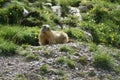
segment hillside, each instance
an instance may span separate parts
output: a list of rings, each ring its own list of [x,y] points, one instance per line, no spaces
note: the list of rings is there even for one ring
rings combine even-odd
[[[62,0],[0,0],[0,80],[114,80],[119,80],[120,78],[120,21],[120,1],[118,0]],[[49,24],[52,30],[63,31],[67,33],[70,38],[75,41],[69,43],[63,44],[41,45],[38,44],[38,36],[40,29],[43,24]]]

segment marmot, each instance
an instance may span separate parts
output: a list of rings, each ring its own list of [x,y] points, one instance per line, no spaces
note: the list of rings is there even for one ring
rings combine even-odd
[[[43,25],[38,36],[39,40],[39,44],[41,45],[52,44],[63,43],[67,43],[69,40],[68,36],[65,32],[61,31],[55,31],[51,30],[49,25]]]

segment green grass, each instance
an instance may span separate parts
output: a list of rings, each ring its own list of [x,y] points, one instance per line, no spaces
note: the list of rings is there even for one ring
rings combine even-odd
[[[27,79],[24,74],[17,74],[14,79],[15,80],[27,80]]]
[[[5,40],[1,38],[0,39],[0,44],[1,42],[0,47],[0,55],[5,56],[11,56],[17,54],[17,45],[16,45],[13,43]]]
[[[58,64],[63,64],[65,62],[65,58],[62,56],[63,57],[58,57],[56,61]]]
[[[32,53],[30,53],[26,55],[26,58],[28,61],[39,60],[39,57],[36,55]]]
[[[86,65],[87,63],[87,58],[88,57],[82,56],[78,58],[78,63],[79,61],[82,65]]]
[[[63,52],[69,52],[69,54],[74,54],[72,53],[76,52],[76,50],[71,48],[64,45],[60,47],[60,51]]]
[[[93,52],[98,50],[98,48],[96,44],[92,43],[90,43],[89,45],[88,43],[89,49],[92,53]]]
[[[14,26],[4,25],[0,25],[0,34],[1,32],[0,37],[1,37],[9,41],[11,41],[16,44],[20,45],[25,44],[38,45],[38,38],[37,40],[38,31],[39,29],[37,27],[33,28],[18,26]]]
[[[113,69],[114,65],[114,60],[113,62],[112,58],[108,53],[104,52],[99,52],[95,53],[93,60],[94,58],[93,63],[93,64],[95,67],[107,70],[109,70]]]
[[[47,74],[49,71],[49,69],[47,65],[43,64],[40,68],[41,74]]]
[[[69,68],[74,69],[75,67],[75,62],[69,59],[66,59],[66,64],[67,64]]]
[[[67,30],[64,31],[68,34],[69,37],[77,40],[77,41],[90,42],[92,41],[86,37],[88,36],[85,35],[83,30],[81,29],[75,28],[71,28]]]
[[[68,67],[72,69],[75,68],[75,62],[72,60],[68,58],[60,57],[59,56],[56,60],[56,63],[61,64],[67,64]]]
[[[55,73],[58,75],[64,76],[65,74],[64,70],[59,70]]]

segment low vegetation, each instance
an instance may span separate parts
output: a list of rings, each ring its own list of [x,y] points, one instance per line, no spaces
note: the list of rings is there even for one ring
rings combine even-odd
[[[68,52],[70,54],[74,54],[72,53],[76,52],[76,50],[67,46],[64,45],[60,47],[60,51],[63,52]]]
[[[62,30],[57,28],[56,25],[60,26],[68,35],[71,39],[76,40],[74,41],[78,43],[82,42],[87,45],[83,46],[81,47],[83,48],[77,48],[73,45],[72,47],[64,45],[60,46],[58,51],[65,54],[69,54],[70,55],[66,57],[62,55],[61,57],[57,55],[53,56],[56,57],[55,64],[66,65],[71,69],[73,70],[76,68],[76,64],[81,64],[79,65],[86,66],[90,61],[92,65],[95,69],[99,70],[104,70],[113,71],[118,74],[120,73],[120,63],[119,65],[120,59],[120,52],[119,54],[120,43],[120,0],[0,0],[0,56],[10,56],[19,55],[24,56],[26,60],[31,61],[36,60],[38,61],[40,57],[44,57],[48,59],[52,57],[51,53],[47,50],[44,49],[43,54],[44,52],[43,56],[39,56],[30,52],[29,47],[30,46],[37,46],[39,45],[38,40],[38,36],[40,29],[43,24],[49,24],[53,30]],[[77,17],[69,14],[69,10],[70,6],[73,7],[79,8],[81,6],[86,7],[86,10],[80,11],[82,17],[82,21],[77,20]],[[54,6],[60,5],[61,7],[61,17],[58,16],[51,10],[50,5],[46,5],[46,3],[51,3],[53,7]],[[42,75],[50,72],[48,65],[44,64],[40,67],[39,71]],[[65,73],[63,70],[59,70],[56,74],[63,76],[63,80],[67,79],[66,78]],[[25,76],[22,74],[18,74],[15,78],[15,80],[20,80],[18,79],[26,80]],[[93,77],[94,75],[95,77],[94,72],[89,71],[88,74],[89,75]],[[92,59],[88,60],[88,56],[85,55],[89,53],[89,56],[92,55]],[[86,73],[82,72],[80,74],[83,78]],[[101,45],[104,45],[105,49],[99,49]],[[75,57],[77,56],[77,59],[75,60],[71,58],[71,55]],[[85,31],[86,32],[92,35],[90,36],[85,34]],[[42,46],[37,50],[42,50],[43,46]],[[89,51],[86,51],[86,46],[89,48]],[[80,52],[84,47],[84,53]],[[27,11],[26,16],[24,13],[25,9]],[[68,28],[64,27],[62,26],[68,26]],[[45,46],[48,47],[49,45]],[[111,51],[108,50],[111,49]]]
[[[19,74],[17,75],[16,75],[14,80],[27,80],[24,74]]]
[[[72,60],[68,58],[60,57],[58,57],[56,61],[57,64],[63,64],[61,65],[67,64],[68,67],[72,69],[75,68],[75,62]]]
[[[47,74],[49,71],[48,66],[44,64],[40,67],[40,70],[41,74]]]
[[[111,56],[108,54],[104,52],[97,52],[94,56],[93,60],[94,58],[93,62],[95,67],[107,70],[113,69],[114,65],[113,67],[114,63],[114,61],[113,61]]]

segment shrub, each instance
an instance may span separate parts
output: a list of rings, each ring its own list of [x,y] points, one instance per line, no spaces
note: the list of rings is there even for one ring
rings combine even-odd
[[[21,23],[21,25],[33,27],[34,26],[38,26],[42,25],[44,21],[45,21],[47,20],[43,17],[45,16],[41,16],[40,12],[36,10],[35,11],[31,11],[26,17],[24,17]]]
[[[7,13],[7,9],[0,9],[0,23],[3,24],[8,23],[9,18],[8,17]]]
[[[107,70],[111,70],[113,67],[113,62],[110,55],[106,53],[102,52],[104,53],[99,53],[101,52],[95,54],[93,60],[94,58],[93,63],[95,67]]]
[[[21,25],[33,27],[31,26],[39,26],[41,24],[39,19],[33,17],[29,17],[24,19],[23,20],[21,23]]]
[[[0,0],[0,7],[4,7],[3,6],[6,2],[10,2],[12,0]]]
[[[78,19],[78,17],[74,15],[67,15],[67,18],[66,18],[60,21],[63,22],[65,24],[69,25],[71,27],[77,27],[77,23],[79,22]]]
[[[73,38],[78,40],[79,41],[84,41],[88,42],[89,41],[82,30],[77,28],[71,28],[68,30],[66,30],[66,32],[70,38]]]
[[[1,19],[0,20],[1,20],[0,23],[6,24],[4,23],[13,24],[20,24],[23,18],[23,7],[22,7],[18,5],[10,5],[12,6],[8,6],[7,8],[0,10],[1,15],[0,16]],[[2,22],[2,20],[3,20],[3,21]]]
[[[69,5],[74,6],[78,7],[80,2],[79,0],[55,0],[57,4],[59,4],[63,6],[71,6]]]
[[[97,50],[98,49],[96,44],[95,43],[91,43],[87,45],[89,45],[89,50],[93,52]]]

